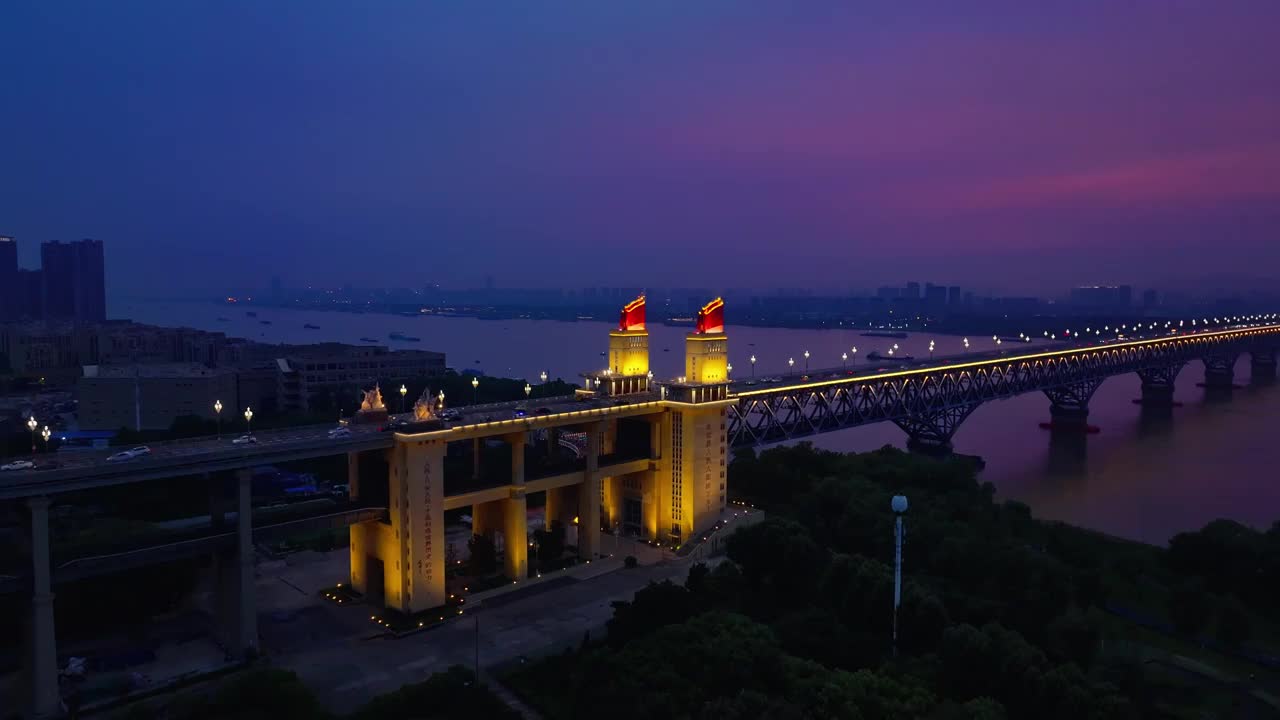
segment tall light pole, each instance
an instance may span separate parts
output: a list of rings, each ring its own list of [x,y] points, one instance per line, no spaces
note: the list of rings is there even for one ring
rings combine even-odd
[[[858,351],[857,347],[854,345],[851,349],[850,353],[853,357],[855,363],[856,365],[856,355]]]
[[[532,390],[531,384],[526,383],[523,388],[527,399],[529,398]]]
[[[805,368],[806,374],[809,370],[809,364],[810,352],[806,349],[803,354],[805,361]]]
[[[932,361],[935,347],[935,341],[931,339],[929,343],[929,350],[930,358]]]
[[[848,354],[846,353],[842,353],[841,357],[842,361],[842,368],[848,367],[847,366]]]
[[[219,440],[221,432],[220,430],[221,414],[223,407],[223,405],[218,398],[215,402],[213,406],[215,413],[217,424],[217,433]]]
[[[48,453],[48,445],[51,434],[50,428],[46,425],[42,430],[41,435],[43,438],[45,446],[45,452]]]
[[[38,426],[37,420],[31,414],[27,424],[31,432],[32,439],[31,444],[31,452],[34,456],[36,452],[36,429]]]
[[[244,414],[246,420],[247,434],[251,434],[251,421],[254,414],[250,407],[246,407]]]
[[[402,383],[399,389],[399,391],[401,398],[401,414],[405,413],[405,398],[407,394],[408,390],[405,384]]]
[[[732,363],[727,363],[726,370],[728,375],[729,375],[733,372],[733,368]]]
[[[903,516],[908,507],[907,497],[900,495],[895,495],[891,501],[891,508],[896,515],[895,530],[894,588],[892,635],[892,647],[893,655],[897,656],[897,616],[901,598],[902,552],[905,536],[905,527]]]
[[[793,371],[794,366],[795,362],[794,358],[789,358],[788,361],[789,371]]]
[[[970,343],[969,339],[966,337],[963,338],[963,343],[965,350],[966,354],[967,353],[969,349]]]
[[[757,361],[756,357],[753,353],[750,357],[751,373],[752,378],[755,378],[754,371],[755,365]]]
[[[541,383],[546,384],[548,380],[548,374],[544,369],[540,374]]]
[[[445,394],[442,389],[438,394],[438,399],[439,403],[438,408],[440,411],[444,411],[445,401]]]
[[[478,388],[479,382],[478,377],[473,377],[471,384],[473,388],[473,404],[478,404]]]

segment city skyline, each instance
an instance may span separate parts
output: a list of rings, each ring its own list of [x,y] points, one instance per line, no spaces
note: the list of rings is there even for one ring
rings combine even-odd
[[[672,284],[874,287],[914,275],[1016,293],[1085,284],[1254,289],[1268,284],[1275,263],[1280,111],[1266,68],[1280,61],[1268,35],[1280,8],[1248,0],[1195,7],[1152,2],[1047,8],[995,1],[961,9],[933,3],[926,14],[874,7],[709,4],[502,9],[369,6],[354,18],[340,4],[314,4],[303,19],[254,5],[204,8],[9,5],[0,13],[0,37],[12,51],[12,109],[0,119],[0,131],[22,139],[0,184],[0,232],[23,240],[23,265],[40,241],[94,237],[111,242],[115,264],[107,293],[144,286],[157,294],[200,285],[265,287],[281,267],[292,284],[417,286],[424,275],[453,277],[462,286],[566,286],[587,272],[612,285],[644,285],[659,275]]]

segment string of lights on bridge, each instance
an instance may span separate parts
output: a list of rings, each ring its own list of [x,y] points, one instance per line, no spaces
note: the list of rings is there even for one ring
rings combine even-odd
[[[1246,327],[1254,327],[1280,320],[1280,313],[1265,314],[1201,317],[1187,319],[1126,323],[1118,325],[1107,324],[1100,328],[1088,326],[1083,330],[1066,328],[1061,331],[1044,329],[1039,339],[1053,341],[1070,340],[1096,338],[1107,338],[1101,342],[1119,341],[1142,332],[1166,332],[1170,334],[1188,331],[1196,332],[1206,329],[1242,324]],[[840,354],[841,366],[845,368],[850,360],[855,360],[859,351],[857,345]],[[883,359],[893,360],[902,347],[895,342],[887,351]],[[997,334],[990,337],[994,347],[999,350],[1007,339]],[[1018,332],[1017,342],[1029,343],[1036,339],[1032,334]],[[810,351],[804,350],[801,355],[805,372],[809,370]],[[976,342],[964,336],[962,341],[966,354]],[[797,361],[793,355],[787,359],[788,371],[795,371]],[[753,353],[749,358],[753,376],[759,358]],[[937,342],[930,338],[928,346],[929,355],[932,360]],[[734,366],[728,365],[728,371],[732,372]],[[902,329],[907,330],[910,326],[904,325]]]

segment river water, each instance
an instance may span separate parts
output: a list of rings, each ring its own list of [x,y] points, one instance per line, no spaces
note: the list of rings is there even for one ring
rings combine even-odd
[[[1249,386],[1249,358],[1244,355],[1236,368],[1238,388],[1226,399],[1208,395],[1195,384],[1204,378],[1201,363],[1190,363],[1180,374],[1175,398],[1182,406],[1156,417],[1131,402],[1140,395],[1136,374],[1108,379],[1092,400],[1089,421],[1100,433],[1072,438],[1051,434],[1038,425],[1048,419],[1048,399],[1037,393],[982,405],[966,420],[954,438],[955,451],[982,456],[987,462],[981,478],[993,482],[1001,496],[1029,503],[1037,516],[1059,520],[1142,541],[1162,544],[1179,531],[1195,529],[1220,516],[1263,528],[1280,519],[1280,486],[1275,469],[1279,457],[1273,423],[1280,415],[1280,386]],[[261,341],[296,343],[327,341],[358,343],[363,336],[400,349],[420,348],[446,352],[448,366],[536,382],[540,372],[573,381],[582,370],[603,366],[610,323],[480,319],[256,308],[257,317],[246,316],[243,306],[203,303],[127,302],[113,307],[113,314],[156,325],[193,327]],[[790,357],[803,370],[807,350],[812,368],[840,366],[840,354],[857,348],[850,366],[862,365],[869,351],[885,352],[896,343],[899,352],[927,358],[929,340],[935,340],[937,357],[964,353],[961,337],[913,334],[903,339],[865,337],[855,330],[808,330],[728,326],[728,337],[735,378],[751,375],[753,354],[757,376],[786,373]],[[839,451],[862,451],[888,444],[905,447],[906,435],[889,422],[813,437],[814,445]],[[656,376],[674,376],[683,370],[683,337],[689,328],[655,325],[650,328],[651,363]],[[392,331],[421,338],[420,344],[388,341]],[[991,338],[970,338],[973,351],[993,349]]]

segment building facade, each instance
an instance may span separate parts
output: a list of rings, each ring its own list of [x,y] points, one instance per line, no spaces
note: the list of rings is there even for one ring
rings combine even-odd
[[[308,411],[319,394],[349,392],[354,399],[356,390],[381,379],[399,380],[444,374],[445,370],[445,354],[440,352],[407,350],[394,352],[385,347],[349,346],[334,343],[297,348],[294,353],[276,359],[278,384],[277,399],[279,409]]]
[[[102,241],[87,239],[71,243],[47,242],[42,244],[41,253],[43,285],[42,302],[44,318],[59,320],[63,319],[84,322],[98,322],[106,320],[105,299],[105,261]]]
[[[233,426],[243,405],[238,397],[236,370],[228,368],[213,368],[196,364],[175,363],[150,365],[87,365],[77,383],[78,417],[81,430],[115,430],[123,427],[135,430],[166,430],[180,417],[193,416],[209,420],[217,419],[214,406],[219,400],[224,404],[223,420]]]

